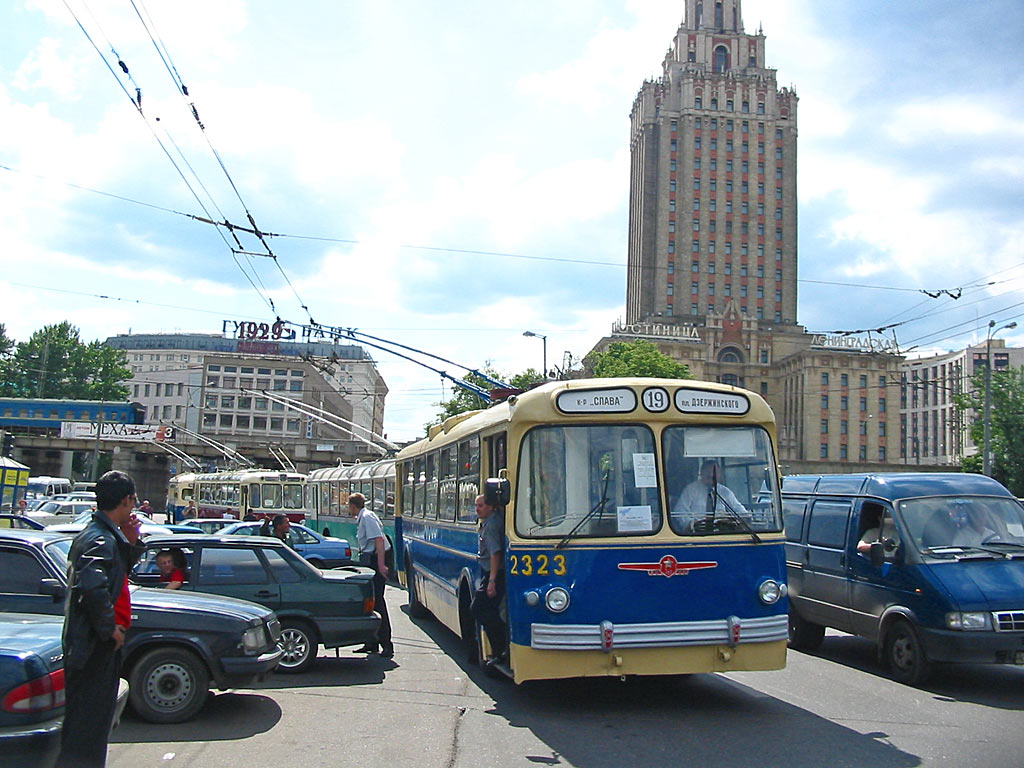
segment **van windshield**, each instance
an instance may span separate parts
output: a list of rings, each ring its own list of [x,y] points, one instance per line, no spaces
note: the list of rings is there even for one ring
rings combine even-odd
[[[898,507],[909,535],[920,550],[933,549],[1007,545],[1024,546],[1024,508],[1013,499],[997,497],[969,496],[948,496],[906,500],[899,502]]]

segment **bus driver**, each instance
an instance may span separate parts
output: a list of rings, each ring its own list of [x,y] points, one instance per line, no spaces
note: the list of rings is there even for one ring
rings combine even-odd
[[[701,467],[698,479],[687,485],[673,507],[672,516],[678,530],[683,531],[692,530],[694,521],[705,518],[711,512],[712,500],[717,497],[713,511],[728,514],[727,507],[735,514],[749,515],[748,510],[743,506],[729,487],[721,482],[722,470],[716,461],[706,460]]]

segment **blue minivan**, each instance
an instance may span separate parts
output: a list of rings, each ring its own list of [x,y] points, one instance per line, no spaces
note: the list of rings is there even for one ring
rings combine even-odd
[[[896,681],[914,685],[924,683],[935,661],[1024,665],[1024,508],[999,482],[981,475],[950,473],[879,473],[850,475],[790,476],[783,478],[782,491],[790,604],[790,647],[799,650],[815,650],[822,642],[826,626],[873,640]]]

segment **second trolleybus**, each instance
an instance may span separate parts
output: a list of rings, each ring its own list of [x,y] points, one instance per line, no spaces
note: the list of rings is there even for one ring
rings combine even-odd
[[[357,492],[362,493],[366,500],[366,506],[377,514],[381,521],[385,535],[394,546],[395,540],[395,459],[381,459],[376,461],[359,463],[353,465],[323,468],[311,471],[306,478],[306,508],[311,510],[316,529],[329,528],[330,535],[348,539],[351,543],[356,541],[356,520],[350,513],[348,506],[349,495]]]
[[[470,615],[470,602],[480,574],[476,558],[478,530],[473,501],[487,478],[505,478],[511,493],[505,512],[506,611],[510,637],[508,664],[498,666],[517,682],[551,678],[678,674],[698,672],[777,669],[785,666],[788,625],[784,552],[773,412],[759,395],[738,388],[706,382],[631,378],[552,382],[483,410],[453,416],[397,455],[399,566],[413,615],[431,612],[462,638],[469,653],[483,658],[489,648]]]

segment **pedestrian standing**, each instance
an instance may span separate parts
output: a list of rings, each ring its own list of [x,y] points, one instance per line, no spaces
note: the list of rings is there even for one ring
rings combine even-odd
[[[394,654],[391,625],[384,593],[386,579],[389,572],[387,561],[391,545],[384,534],[380,518],[371,510],[366,508],[364,495],[360,493],[351,494],[348,501],[350,513],[357,517],[357,542],[360,564],[374,569],[374,604],[381,617],[381,622],[374,642],[357,649],[357,653],[378,653],[383,658],[392,658]]]
[[[491,658],[487,660],[488,667],[506,660],[508,646],[507,629],[500,612],[505,593],[504,550],[504,514],[500,507],[488,502],[484,495],[478,495],[475,501],[476,514],[481,521],[478,536],[478,563],[481,570],[481,580],[471,603],[471,613],[486,633],[492,652]]]
[[[122,645],[131,620],[131,600],[127,575],[144,550],[139,544],[139,522],[133,511],[136,500],[134,480],[124,472],[112,471],[101,476],[95,487],[97,509],[88,525],[74,540],[68,556],[68,580],[63,637],[65,681],[65,713],[57,768],[92,768],[105,766],[108,734],[111,728],[116,704]]]

